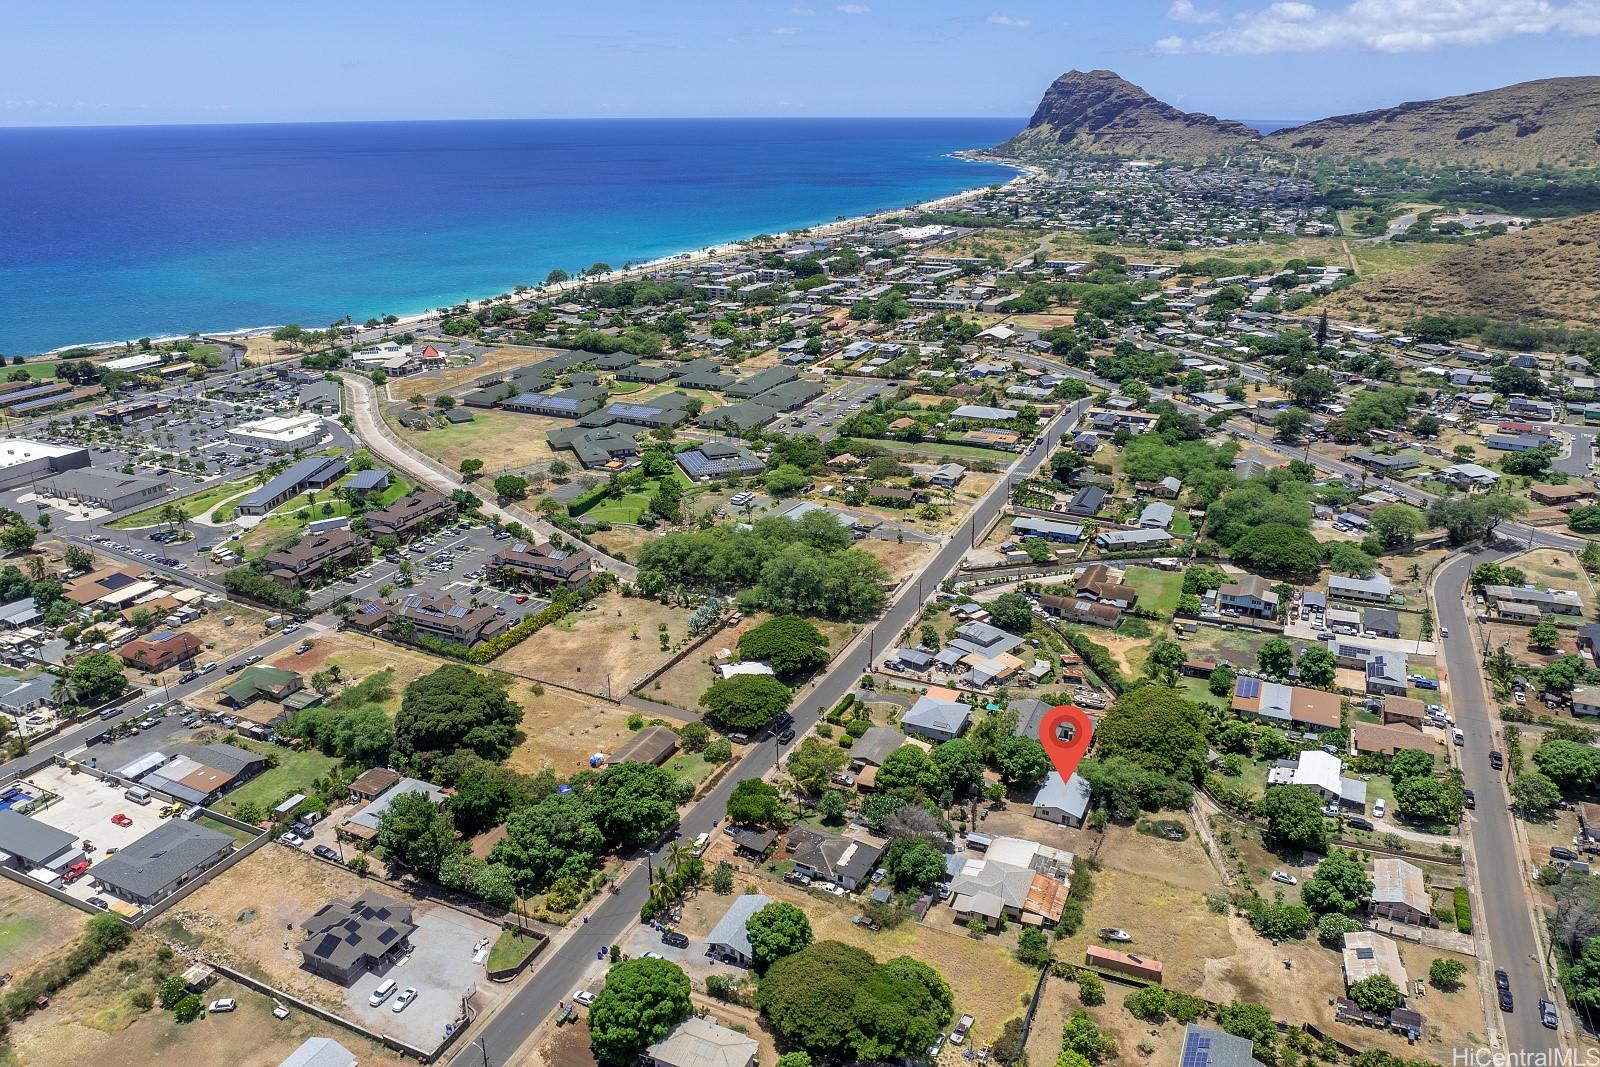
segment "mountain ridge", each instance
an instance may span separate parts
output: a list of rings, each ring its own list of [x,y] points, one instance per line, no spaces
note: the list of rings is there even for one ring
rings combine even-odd
[[[1517,168],[1600,163],[1600,77],[1586,76],[1543,79],[1468,94],[1401,103],[1394,106],[1314,120],[1263,135],[1243,123],[1198,112],[1183,112],[1109,70],[1069,71],[1057,78],[1043,95],[1026,129],[998,148],[1018,155],[1099,154],[1198,160],[1247,151],[1305,157],[1391,159]]]

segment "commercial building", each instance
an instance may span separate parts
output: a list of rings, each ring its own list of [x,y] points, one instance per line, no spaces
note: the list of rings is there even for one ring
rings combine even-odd
[[[82,854],[76,836],[6,808],[0,810],[0,866],[22,873],[46,870],[58,870],[77,859]]]
[[[164,479],[125,474],[107,470],[81,469],[58,474],[41,483],[40,490],[50,496],[115,512],[142,506],[171,492],[171,484]]]
[[[94,881],[123,900],[146,906],[157,903],[200,874],[224,860],[233,850],[233,839],[218,831],[181,819],[170,819],[159,824],[155,829],[91,868]]]
[[[38,481],[64,472],[89,467],[91,462],[90,453],[86,448],[54,445],[22,439],[0,440],[0,489],[9,489],[25,483]]]
[[[240,445],[257,447],[282,452],[291,452],[312,448],[319,444],[325,434],[321,416],[307,413],[270,417],[245,423],[228,430],[229,437]]]

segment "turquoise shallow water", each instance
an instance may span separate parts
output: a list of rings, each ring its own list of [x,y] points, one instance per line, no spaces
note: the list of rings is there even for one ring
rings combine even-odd
[[[33,353],[75,343],[285,323],[322,325],[342,315],[406,314],[539,281],[555,266],[575,272],[599,260],[619,266],[763,232],[813,225],[1008,180],[1009,168],[954,159],[948,152],[996,144],[1019,129],[1023,120],[870,120],[604,120],[0,129],[0,353]]]

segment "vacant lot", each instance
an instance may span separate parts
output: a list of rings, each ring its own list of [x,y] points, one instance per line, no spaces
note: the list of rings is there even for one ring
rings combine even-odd
[[[418,378],[415,383],[422,386],[430,397],[438,393],[471,386],[478,380],[491,374],[511,372],[540,361],[554,354],[557,350],[540,348],[500,347],[489,350],[471,364]]]
[[[462,458],[475,458],[484,461],[483,476],[491,478],[498,473],[532,467],[545,468],[557,457],[546,444],[546,433],[557,426],[570,425],[570,421],[504,411],[473,409],[474,421],[422,431],[408,430],[390,417],[390,425],[404,441],[453,470],[457,469]]]
[[[1135,588],[1139,593],[1138,607],[1157,613],[1165,619],[1169,619],[1177,609],[1178,601],[1182,593],[1183,575],[1181,571],[1164,571],[1143,567],[1127,566],[1124,581]]]
[[[856,547],[863,548],[881,563],[893,578],[902,581],[913,575],[925,565],[939,546],[930,542],[909,540],[902,542],[869,538],[856,543]]]
[[[1105,866],[1132,874],[1160,879],[1179,887],[1201,893],[1221,889],[1219,876],[1195,833],[1192,821],[1186,813],[1171,811],[1141,818],[1141,823],[1156,818],[1165,823],[1175,823],[1187,836],[1182,842],[1140,831],[1134,826],[1111,824],[1107,828],[1099,859]]]
[[[625,725],[633,710],[597,699],[588,699],[564,690],[542,686],[519,679],[514,684],[510,697],[524,709],[521,727],[525,739],[506,761],[513,769],[532,774],[549,764],[565,777],[587,765],[588,757],[593,754],[614,752],[633,732]]]
[[[302,655],[293,655],[290,649],[272,659],[272,665],[296,671],[308,681],[313,673],[335,666],[339,668],[346,685],[355,684],[374,674],[387,671],[391,676],[390,696],[379,703],[392,715],[398,711],[404,689],[410,682],[443,666],[447,661],[419,652],[350,632],[326,633],[312,637],[313,649]]]
[[[1160,1026],[1144,1022],[1127,1012],[1121,1003],[1132,988],[1118,983],[1106,983],[1106,1003],[1096,1006],[1085,1006],[1079,998],[1077,984],[1053,976],[1046,982],[1026,1048],[1030,1063],[1050,1064],[1062,1050],[1062,1028],[1076,1010],[1085,1010],[1097,1026],[1115,1036],[1120,1051],[1115,1063],[1146,1062],[1154,1064],[1176,1064],[1183,1042],[1184,1026],[1170,1021]],[[1148,1057],[1138,1050],[1142,1043],[1154,1049]]]
[[[1595,613],[1596,598],[1593,586],[1574,553],[1551,549],[1540,549],[1520,554],[1505,561],[1505,565],[1521,568],[1525,573],[1527,582],[1542,587],[1576,592],[1582,600],[1585,616],[1590,617]]]
[[[703,644],[696,654],[687,657],[675,665],[654,682],[640,695],[698,714],[700,697],[716,678],[713,666],[721,652],[727,651],[737,656],[737,644],[743,634],[771,618],[765,613],[748,616],[722,630]],[[809,619],[827,639],[830,654],[837,654],[852,638],[856,630],[855,624]]]
[[[75,940],[88,919],[84,914],[41,893],[32,891],[7,879],[0,879],[0,972],[21,972],[59,947]]]
[[[234,812],[243,804],[250,803],[269,809],[296,792],[310,792],[312,783],[332,770],[340,761],[315,749],[294,750],[241,739],[232,743],[253,751],[276,757],[278,763],[230,793],[216,804],[216,808],[226,814]]]
[[[529,678],[555,682],[576,689],[614,697],[627,693],[646,673],[667,659],[671,652],[661,651],[657,628],[664,622],[670,643],[676,644],[686,637],[688,612],[642,598],[626,598],[614,591],[606,593],[581,610],[541,630],[496,660],[496,668]]]

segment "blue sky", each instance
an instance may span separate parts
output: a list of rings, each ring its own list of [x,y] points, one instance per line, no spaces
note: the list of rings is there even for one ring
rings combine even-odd
[[[185,0],[54,0],[7,6],[7,60],[0,68],[0,125],[321,121],[432,118],[740,116],[1027,116],[1050,81],[1066,69],[1110,68],[1178,106],[1234,118],[1306,119],[1550,76],[1600,73],[1600,0],[994,0],[871,0],[840,4],[817,0],[588,0],[585,4],[544,0],[277,0],[271,3]]]

